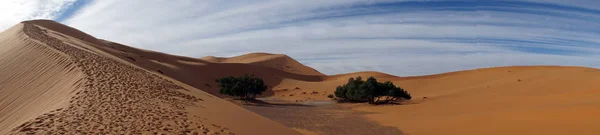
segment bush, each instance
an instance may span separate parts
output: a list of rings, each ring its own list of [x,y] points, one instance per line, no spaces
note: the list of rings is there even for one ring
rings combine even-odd
[[[369,102],[370,104],[387,103],[392,103],[398,100],[405,99],[409,100],[412,98],[410,94],[402,88],[395,86],[392,82],[388,81],[382,83],[378,82],[374,77],[370,77],[364,82],[361,77],[355,78],[350,78],[346,84],[337,87],[334,93],[338,100],[342,101],[357,102]]]
[[[256,96],[262,94],[262,92],[266,91],[267,87],[262,79],[254,76],[245,75],[243,76],[237,77],[233,77],[233,76],[221,78],[216,80],[219,84],[221,88],[220,93],[225,95],[234,96],[238,97],[243,100],[254,100]]]

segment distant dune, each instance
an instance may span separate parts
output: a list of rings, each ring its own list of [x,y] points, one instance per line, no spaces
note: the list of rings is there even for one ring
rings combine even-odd
[[[348,105],[355,110],[369,112],[366,117],[381,124],[396,127],[405,133],[414,135],[463,134],[479,135],[484,134],[599,134],[598,125],[600,109],[600,70],[582,67],[542,66],[520,66],[487,68],[453,72],[426,76],[402,77],[372,71],[333,75],[325,75],[283,54],[255,53],[228,58],[209,56],[201,58],[193,58],[140,49],[93,37],[78,30],[52,21],[38,20],[20,23],[0,34],[0,122],[0,134],[53,133],[76,134],[84,133],[113,134],[153,133],[182,134],[186,133],[259,134],[288,135],[300,133],[219,98],[228,96],[219,94],[215,78],[252,74],[264,79],[270,88],[263,96],[282,100],[295,101],[328,100],[327,95],[332,94],[337,86],[346,83],[350,77],[375,77],[381,81],[391,81],[413,94],[412,100],[401,105],[369,106],[365,105]],[[295,129],[304,133],[313,133],[302,129]]]
[[[212,62],[219,63],[240,63],[247,64],[256,65],[273,68],[288,72],[297,74],[306,75],[324,76],[325,75],[310,67],[304,65],[286,55],[280,54],[258,53],[251,53],[230,58],[226,58],[210,56],[203,57],[202,59]]]

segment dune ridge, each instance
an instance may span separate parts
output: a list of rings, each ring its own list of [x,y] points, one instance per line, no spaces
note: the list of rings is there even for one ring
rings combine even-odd
[[[103,133],[132,133],[137,134],[147,132],[156,132],[162,129],[168,133],[183,133],[185,129],[178,127],[169,127],[160,123],[153,122],[153,120],[164,121],[186,121],[187,113],[181,110],[185,107],[200,100],[200,99],[176,91],[176,89],[182,89],[182,87],[171,83],[156,76],[152,76],[144,73],[138,69],[123,65],[120,63],[79,50],[63,43],[58,39],[42,34],[43,30],[29,22],[24,22],[24,31],[28,36],[70,56],[86,75],[84,84],[85,88],[81,91],[77,91],[72,104],[63,110],[61,109],[42,115],[31,121],[25,123],[13,130],[28,133],[60,133],[68,134],[85,133],[83,134],[94,133],[94,129],[86,129],[84,125],[90,128],[95,128]],[[127,92],[105,92],[112,89],[121,90],[127,90]],[[158,98],[162,103],[151,102],[153,98]],[[193,126],[199,126],[201,123],[184,123]],[[149,119],[147,121],[143,120],[135,120],[145,117]],[[156,108],[164,105],[166,108]],[[115,124],[110,124],[110,122],[115,122]],[[179,117],[170,117],[179,115]]]

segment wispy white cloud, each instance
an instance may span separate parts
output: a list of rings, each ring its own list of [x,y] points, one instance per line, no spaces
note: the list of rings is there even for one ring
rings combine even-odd
[[[375,70],[403,76],[428,74],[483,67],[517,65],[570,65],[600,67],[600,58],[597,54],[600,50],[600,8],[593,6],[600,3],[593,1],[578,0],[574,1],[535,0],[521,1],[467,1],[367,0],[337,0],[281,1],[277,0],[233,1],[206,0],[201,2],[190,0],[171,1],[151,0],[146,1],[136,0],[103,0],[90,3],[62,22],[98,37],[138,47],[176,54],[198,57],[209,55],[232,56],[252,52],[286,53],[304,63],[328,74],[333,74],[366,70]]]
[[[20,22],[25,20],[36,19],[55,19],[59,14],[63,10],[72,4],[77,0],[2,0],[0,3],[0,30],[3,30]]]

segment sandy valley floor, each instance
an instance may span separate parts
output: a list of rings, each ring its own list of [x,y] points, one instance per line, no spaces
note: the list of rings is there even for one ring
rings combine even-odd
[[[332,101],[310,101],[299,103],[295,102],[277,101],[267,99],[263,99],[266,103],[242,105],[247,109],[257,113],[267,118],[274,120],[287,126],[298,130],[307,134],[323,134],[327,135],[334,134],[355,134],[364,135],[373,134],[396,135],[402,135],[403,133],[398,129],[394,127],[383,126],[365,118],[362,112],[352,110],[345,106],[340,105]]]

